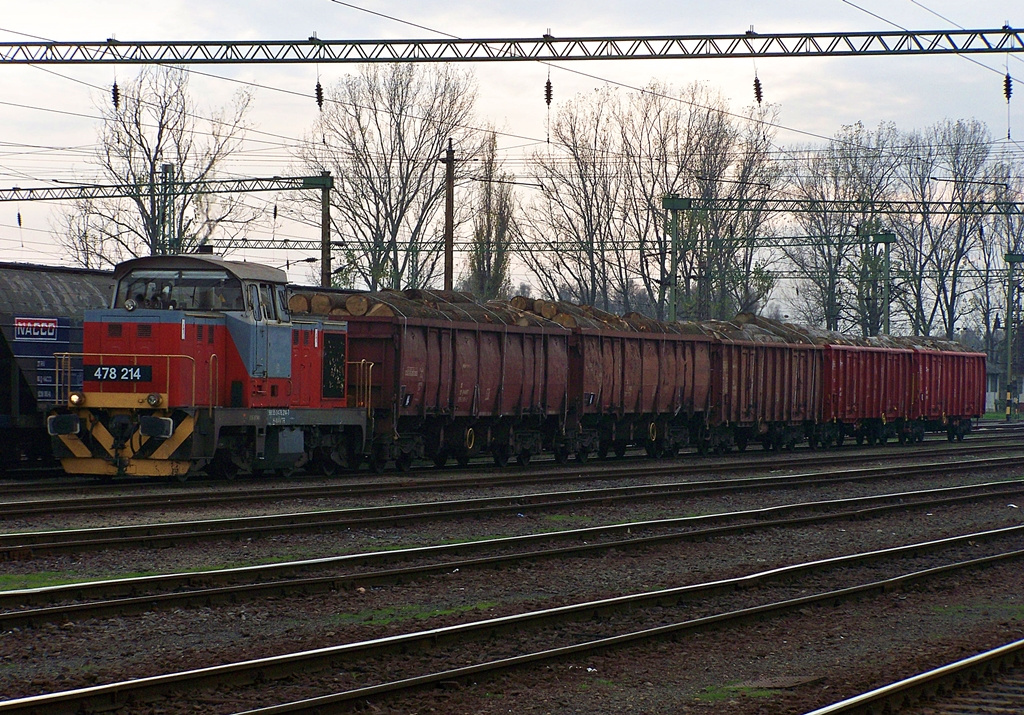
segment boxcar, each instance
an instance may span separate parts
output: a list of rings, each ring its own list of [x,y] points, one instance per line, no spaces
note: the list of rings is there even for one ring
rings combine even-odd
[[[7,263],[0,265],[0,470],[25,458],[51,458],[52,454],[45,424],[46,412],[56,404],[56,365],[54,354],[62,352],[80,352],[82,348],[82,317],[86,309],[100,307],[108,301],[114,285],[113,272],[105,271]],[[76,388],[81,389],[82,375],[80,361],[71,377]]]

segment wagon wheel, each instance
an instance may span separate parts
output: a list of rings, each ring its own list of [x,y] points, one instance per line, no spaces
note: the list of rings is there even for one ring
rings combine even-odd
[[[371,449],[371,451],[368,462],[370,470],[376,474],[380,474],[384,472],[387,463],[387,459],[384,453],[384,449],[380,446],[376,446]]]
[[[609,442],[605,440],[601,440],[599,444],[598,450],[598,454],[599,458],[603,459],[607,458],[610,452],[610,446]]]
[[[496,445],[492,450],[492,455],[494,463],[497,467],[503,468],[507,466],[510,458],[510,448],[506,445]]]
[[[624,441],[616,441],[613,446],[615,455],[618,459],[624,457],[627,450],[627,443]]]
[[[518,465],[524,467],[528,466],[531,460],[532,454],[529,449],[524,449],[517,455],[516,459]]]
[[[555,462],[559,464],[564,464],[568,461],[569,453],[567,449],[563,445],[558,445],[553,449],[554,458]]]
[[[582,448],[577,451],[576,456],[577,463],[584,464],[588,461],[589,457],[589,450]]]
[[[457,463],[460,467],[466,467],[469,463],[470,459],[470,455],[468,451],[464,450],[460,450],[456,455],[456,459]]]
[[[743,435],[737,435],[735,439],[736,446],[738,451],[742,452],[746,450],[748,446],[748,440],[747,436]]]
[[[442,468],[446,465],[448,458],[448,454],[447,450],[442,450],[435,454],[432,459],[434,464],[436,468]]]
[[[411,469],[413,461],[413,455],[409,452],[403,452],[396,458],[395,462],[396,468],[401,472],[407,472]]]

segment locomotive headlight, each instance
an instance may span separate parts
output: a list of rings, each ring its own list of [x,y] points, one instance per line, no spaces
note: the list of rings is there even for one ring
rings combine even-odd
[[[158,393],[150,393],[146,399],[147,404],[151,407],[157,407],[161,402],[161,395]]]
[[[83,393],[78,392],[74,392],[69,395],[69,401],[70,405],[77,407],[82,406],[85,401],[85,397]]]
[[[138,306],[137,301],[133,298],[128,298],[124,304],[125,309],[130,312],[135,310]]]

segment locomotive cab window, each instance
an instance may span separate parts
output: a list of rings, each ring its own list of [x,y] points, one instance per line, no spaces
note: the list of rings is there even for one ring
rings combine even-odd
[[[242,288],[240,281],[225,271],[207,270],[180,270],[140,269],[127,274],[119,283],[114,306],[131,309],[148,308],[171,310],[232,311],[243,311]]]

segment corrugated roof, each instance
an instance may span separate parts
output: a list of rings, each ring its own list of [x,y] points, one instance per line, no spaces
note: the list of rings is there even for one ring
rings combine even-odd
[[[115,283],[113,271],[106,271],[11,263],[0,263],[0,313],[58,317],[62,316],[80,317],[85,310],[109,306]]]

